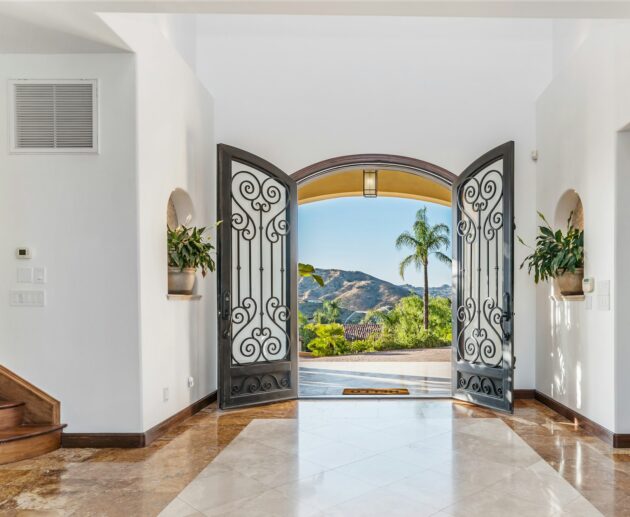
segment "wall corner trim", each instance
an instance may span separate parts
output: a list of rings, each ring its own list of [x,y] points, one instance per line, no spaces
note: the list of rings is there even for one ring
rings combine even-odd
[[[140,433],[62,433],[62,447],[67,448],[140,448],[148,446],[163,435],[169,430],[195,414],[213,402],[217,400],[217,392],[215,391],[206,396],[183,409],[144,432]]]

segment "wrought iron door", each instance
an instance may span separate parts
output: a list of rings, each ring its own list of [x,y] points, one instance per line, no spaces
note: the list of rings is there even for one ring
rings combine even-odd
[[[513,314],[512,310],[513,290],[513,268],[514,142],[508,142],[485,154],[467,168],[454,183],[452,196],[453,218],[453,266],[454,288],[453,311],[453,397],[492,408],[511,412],[513,408]]]
[[[262,159],[247,152],[225,145],[218,145],[218,187],[219,197],[218,216],[222,223],[219,229],[218,247],[219,301],[219,401],[222,408],[236,407],[294,398],[297,393],[297,189],[296,182],[276,167]]]

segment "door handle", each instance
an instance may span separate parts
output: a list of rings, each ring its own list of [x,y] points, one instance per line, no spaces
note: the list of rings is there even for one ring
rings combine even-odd
[[[230,292],[231,291],[227,290],[223,292],[221,299],[221,318],[227,321],[231,318],[231,299]]]
[[[509,323],[512,319],[511,298],[509,293],[505,292],[503,296],[503,308],[500,321],[501,328],[503,335],[503,339],[507,342],[511,337],[511,331],[506,329],[506,323]]]

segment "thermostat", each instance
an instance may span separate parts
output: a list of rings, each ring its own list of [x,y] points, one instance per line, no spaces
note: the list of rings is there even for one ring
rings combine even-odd
[[[594,284],[594,279],[591,277],[584,277],[582,281],[582,288],[584,293],[590,293],[594,291],[595,283]]]
[[[19,259],[30,259],[31,257],[31,252],[30,248],[24,247],[20,247],[16,249],[16,257]]]

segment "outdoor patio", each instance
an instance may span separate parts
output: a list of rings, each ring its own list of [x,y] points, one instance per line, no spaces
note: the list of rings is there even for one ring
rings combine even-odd
[[[411,397],[451,397],[451,377],[450,348],[401,350],[341,356],[315,358],[309,357],[300,357],[299,380],[299,397],[331,397],[343,395],[344,388],[407,388]]]

